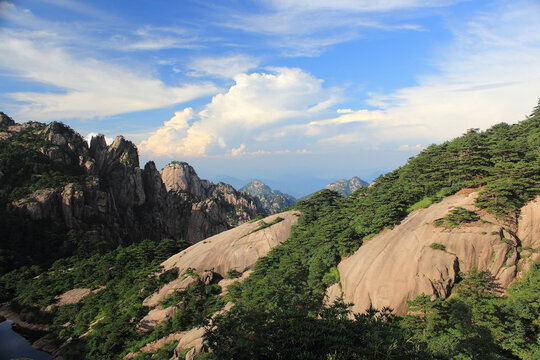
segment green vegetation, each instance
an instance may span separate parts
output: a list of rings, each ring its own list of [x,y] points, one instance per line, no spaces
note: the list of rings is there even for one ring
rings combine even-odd
[[[473,211],[466,209],[462,207],[456,207],[451,209],[447,215],[441,219],[436,220],[434,223],[437,226],[442,226],[452,228],[450,227],[455,227],[461,224],[466,223],[474,222],[480,220],[480,217]]]
[[[331,280],[331,269],[336,267],[341,257],[352,253],[366,240],[401,221],[410,211],[433,203],[464,188],[477,188],[480,192],[475,205],[502,218],[512,216],[528,200],[540,193],[540,105],[530,118],[516,125],[498,124],[484,132],[473,128],[457,139],[438,145],[431,145],[405,165],[377,179],[371,187],[357,189],[349,198],[343,198],[333,191],[325,190],[297,203],[296,208],[303,213],[290,238],[256,263],[253,274],[243,283],[230,286],[230,295],[238,307],[229,315],[225,315],[220,325],[231,331],[232,324],[256,323],[259,328],[250,330],[243,327],[244,333],[234,332],[232,343],[227,340],[227,334],[210,332],[208,336],[218,354],[223,349],[223,358],[233,358],[244,349],[248,355],[256,352],[250,347],[262,344],[269,349],[295,348],[299,352],[290,358],[354,358],[342,353],[314,350],[316,354],[305,355],[304,349],[321,349],[311,343],[305,343],[300,340],[296,344],[270,343],[253,335],[260,331],[267,339],[271,338],[266,329],[283,318],[291,318],[295,312],[302,312],[301,318],[290,324],[291,329],[297,325],[311,330],[310,335],[316,337],[316,325],[309,323],[310,319],[320,317],[321,305],[325,287]],[[445,314],[450,330],[455,332],[454,337],[438,337],[440,342],[437,348],[431,341],[416,342],[413,358],[481,358],[481,353],[498,358],[504,352],[486,328],[476,328],[461,302],[447,302],[454,305]],[[462,208],[454,208],[439,222],[445,227],[480,220],[476,213]],[[462,344],[457,331],[467,331],[471,329]],[[400,338],[394,338],[395,344],[401,344]],[[280,323],[281,328],[289,329],[286,324]],[[460,344],[466,347],[459,353]],[[301,329],[294,328],[294,332],[301,333]],[[477,347],[473,341],[482,342]],[[264,355],[265,349],[257,348]],[[459,316],[460,309],[466,312]],[[366,355],[357,358],[370,358]],[[222,342],[226,348],[221,349]]]
[[[438,243],[432,243],[430,246],[430,248],[438,250],[445,251],[446,249],[447,248],[443,245]]]
[[[397,224],[412,210],[427,206],[466,187],[479,190],[476,206],[503,219],[511,219],[527,201],[540,193],[540,105],[529,119],[515,125],[499,124],[483,132],[473,128],[457,139],[428,147],[405,165],[377,179],[372,186],[358,189],[346,199],[333,191],[325,190],[297,203],[296,207],[302,214],[289,239],[257,261],[250,277],[242,283],[232,283],[227,300],[217,296],[219,288],[216,284],[205,285],[199,281],[187,290],[171,294],[162,304],[181,308],[173,318],[145,334],[135,332],[135,326],[148,310],[142,307],[142,300],[161,285],[179,275],[168,271],[156,277],[160,262],[188,244],[166,240],[157,244],[147,241],[110,251],[105,247],[54,262],[41,259],[43,268],[32,266],[19,255],[34,245],[48,255],[49,238],[53,249],[67,249],[60,256],[80,250],[79,239],[54,224],[43,224],[17,219],[10,206],[11,201],[31,191],[33,174],[53,174],[54,166],[35,151],[14,142],[0,142],[0,169],[16,168],[22,173],[20,182],[9,176],[1,177],[3,193],[0,225],[6,227],[10,244],[1,243],[0,263],[6,269],[19,268],[0,277],[0,301],[11,301],[15,309],[33,311],[40,321],[52,323],[52,334],[59,343],[69,338],[75,339],[64,350],[64,358],[115,359],[167,334],[200,324],[228,300],[236,303],[232,311],[217,318],[206,335],[213,352],[204,358],[231,359],[467,359],[539,358],[540,269],[534,264],[528,275],[510,289],[508,297],[498,297],[497,285],[484,273],[474,270],[462,276],[450,299],[434,301],[423,295],[410,304],[413,315],[397,317],[384,308],[350,316],[349,305],[338,302],[327,309],[322,306],[326,286],[340,281],[337,266],[342,257],[352,254],[364,241]],[[76,304],[54,307],[48,315],[40,314],[37,307],[51,303],[56,295],[77,287],[96,289],[101,286],[105,287]],[[437,223],[449,227],[480,220],[475,212],[456,207]],[[13,165],[18,161],[37,166],[36,170],[21,170]],[[262,223],[254,232],[282,221],[277,218],[272,224]],[[53,186],[62,186],[62,180],[54,177]],[[432,248],[444,250],[443,244],[433,243]],[[198,276],[188,269],[182,276]],[[236,212],[235,208],[229,208],[232,218]],[[8,150],[22,155],[8,155]],[[76,177],[77,173],[61,173]]]
[[[224,305],[224,300],[216,295],[222,290],[216,284],[206,285],[199,282],[184,291],[175,293],[166,300],[165,305],[170,307],[181,303],[178,313],[171,319],[147,333],[140,333],[135,330],[136,325],[149,309],[142,306],[142,301],[160,286],[174,279],[177,272],[170,270],[157,277],[149,276],[159,270],[159,264],[165,259],[187,247],[187,242],[165,239],[157,244],[147,240],[124,248],[120,248],[102,255],[95,255],[87,259],[69,258],[59,260],[46,272],[33,279],[39,270],[35,267],[23,269],[6,274],[0,278],[0,287],[1,301],[12,300],[12,307],[18,311],[23,310],[34,313],[35,317],[42,322],[51,322],[52,335],[60,344],[70,338],[74,339],[63,350],[65,359],[104,359],[119,358],[130,351],[135,351],[147,343],[167,335],[175,331],[186,330],[198,324],[202,324],[205,319]],[[53,303],[54,297],[70,289],[79,288],[97,289],[99,286],[104,288],[92,294],[76,304],[53,307],[50,313],[43,315],[38,307]],[[172,355],[172,348],[167,348],[166,359]],[[146,354],[140,354],[141,358],[147,358]],[[90,332],[82,338],[81,335],[88,332],[91,327]]]
[[[265,222],[261,220],[259,223],[259,227],[253,230],[249,233],[247,235],[254,233],[269,227],[280,222],[284,220],[284,219],[280,217],[276,217],[272,222],[268,223]]]
[[[226,276],[227,279],[232,279],[240,277],[242,274],[234,269],[230,269],[227,273]]]
[[[456,287],[456,296],[432,301],[428,295],[421,295],[408,303],[412,315],[398,316],[392,315],[389,309],[375,310],[370,308],[365,314],[354,314],[351,319],[347,304],[338,301],[330,308],[312,307],[307,303],[300,301],[268,311],[258,308],[236,306],[229,314],[218,316],[214,323],[218,327],[208,327],[206,337],[213,352],[205,357],[212,359],[419,359],[536,359],[540,353],[540,343],[538,336],[540,329],[540,266],[534,265],[528,275],[509,289],[510,296],[501,298],[497,296],[498,286],[488,274],[473,268],[468,274],[461,274],[463,279]]]

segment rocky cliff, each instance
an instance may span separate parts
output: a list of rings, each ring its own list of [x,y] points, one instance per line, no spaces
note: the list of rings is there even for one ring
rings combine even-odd
[[[326,189],[333,190],[338,192],[342,195],[346,197],[353,193],[356,189],[370,185],[368,183],[355,176],[349,180],[342,179],[330,184],[325,187]]]
[[[467,272],[474,267],[481,271],[488,271],[503,291],[521,271],[533,260],[540,260],[540,248],[538,222],[538,216],[540,209],[540,197],[526,205],[522,210],[516,225],[501,222],[491,215],[481,211],[473,205],[478,192],[465,189],[428,208],[414,211],[398,225],[392,229],[384,231],[363,244],[355,254],[343,260],[338,267],[342,292],[345,301],[354,303],[352,310],[360,313],[372,306],[375,308],[390,307],[400,314],[407,312],[407,300],[412,300],[422,293],[436,298],[449,296],[454,285],[458,280],[459,272]],[[478,217],[475,221],[463,223],[456,226],[443,226],[439,220],[445,218],[451,209],[462,208],[478,213]],[[329,297],[339,296],[340,291],[336,285],[328,290]]]
[[[84,138],[68,127],[56,121],[48,125],[32,122],[19,125],[6,115],[0,112],[0,189],[1,201],[8,204],[8,214],[25,217],[32,220],[32,226],[52,227],[65,230],[65,236],[75,243],[69,246],[92,248],[99,246],[114,247],[118,244],[149,238],[155,240],[168,237],[196,242],[254,218],[260,210],[250,196],[238,192],[229,185],[212,183],[199,178],[193,168],[185,163],[174,162],[165,167],[160,173],[152,161],[140,168],[137,147],[120,135],[108,146],[102,134],[92,138],[89,146]],[[18,229],[12,229],[10,235],[14,236]],[[31,234],[26,237],[36,237]]]
[[[284,208],[294,206],[296,202],[296,199],[290,195],[282,193],[276,190],[272,190],[269,186],[258,180],[254,180],[238,190],[252,196],[258,203],[265,213],[270,214],[278,212]]]

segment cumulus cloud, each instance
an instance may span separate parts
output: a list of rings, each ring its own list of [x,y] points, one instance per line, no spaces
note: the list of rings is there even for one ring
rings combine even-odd
[[[234,77],[235,84],[229,88],[227,92],[216,95],[198,114],[194,115],[191,109],[185,109],[181,114],[182,119],[193,120],[189,125],[187,122],[174,120],[180,113],[168,121],[146,140],[141,143],[141,150],[157,156],[163,155],[178,156],[200,156],[229,153],[239,155],[247,148],[247,141],[253,141],[254,137],[267,129],[283,126],[295,121],[306,121],[333,104],[338,97],[335,89],[324,89],[321,80],[299,69],[293,68],[275,68],[272,73],[263,73],[241,74]]]
[[[158,79],[129,69],[123,66],[91,58],[80,58],[71,54],[57,41],[55,34],[31,31],[16,31],[5,29],[0,31],[0,39],[4,56],[0,57],[0,66],[7,69],[20,78],[57,87],[58,91],[45,93],[29,92],[14,92],[7,95],[21,103],[15,111],[17,118],[41,120],[62,119],[75,117],[88,118],[113,115],[129,112],[153,109],[180,103],[217,92],[216,86],[211,83],[193,84],[185,84],[181,86],[168,86]]]
[[[211,75],[226,78],[232,78],[239,74],[245,73],[259,65],[259,61],[253,57],[241,54],[219,57],[215,57],[197,58],[193,59],[189,65],[189,68],[193,70],[189,75],[196,76]]]

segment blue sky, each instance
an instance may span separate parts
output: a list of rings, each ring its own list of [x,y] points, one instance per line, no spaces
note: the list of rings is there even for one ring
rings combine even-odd
[[[191,163],[201,177],[213,180],[228,179],[237,184],[257,177],[284,191],[302,196],[324,183],[357,175],[367,180],[403,164],[427,145],[456,137],[473,127],[484,129],[500,121],[514,123],[525,118],[537,103],[540,93],[540,1],[366,0],[155,1],[120,1],[22,0],[0,2],[0,109],[18,120],[63,121],[85,136],[100,132],[111,138],[121,134],[138,145],[142,163],[152,158],[160,168],[173,159]]]

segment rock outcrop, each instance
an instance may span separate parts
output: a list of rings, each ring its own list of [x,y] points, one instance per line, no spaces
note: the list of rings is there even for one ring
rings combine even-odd
[[[291,207],[295,205],[296,199],[290,195],[282,193],[276,190],[273,190],[262,182],[258,180],[254,180],[238,190],[251,196],[255,199],[266,214],[271,214],[276,213],[287,207]]]
[[[538,259],[540,227],[536,224],[540,214],[540,202],[534,201],[523,208],[518,224],[517,232],[506,224],[499,221],[489,214],[482,213],[473,205],[478,192],[465,189],[426,209],[420,209],[413,212],[393,229],[384,231],[363,244],[355,254],[341,262],[338,267],[345,302],[353,302],[353,312],[363,312],[371,306],[376,308],[389,307],[399,314],[407,312],[407,301],[415,298],[421,294],[431,295],[433,298],[449,296],[460,272],[466,272],[475,267],[481,271],[488,271],[501,288],[507,287],[516,276],[518,261],[526,253],[532,259]],[[449,210],[456,207],[462,207],[480,214],[480,220],[450,228],[434,225],[435,221],[447,215]],[[335,289],[327,295],[335,297]]]
[[[349,180],[342,179],[333,183],[327,185],[325,188],[331,190],[339,192],[342,195],[346,197],[348,196],[356,190],[361,187],[365,187],[369,185],[368,183],[355,176]]]
[[[163,286],[155,293],[144,300],[143,305],[151,307],[158,306],[172,291],[184,289],[206,276],[209,270],[221,278],[225,278],[230,270],[234,270],[241,274],[248,272],[259,258],[264,256],[273,248],[289,238],[292,226],[297,223],[300,213],[296,211],[291,211],[274,215],[259,221],[248,223],[206,239],[194,245],[171,257],[162,263],[164,272],[174,268],[178,270],[179,277]],[[263,229],[261,225],[273,223],[278,218],[283,219]],[[185,273],[188,269],[193,275]]]
[[[121,136],[116,137],[113,143],[108,146],[103,135],[93,137],[89,145],[81,136],[64,124],[55,121],[48,125],[32,122],[20,125],[4,114],[0,112],[0,141],[9,141],[16,137],[17,143],[44,155],[48,159],[51,172],[58,174],[58,183],[49,188],[43,188],[12,201],[12,205],[19,213],[36,221],[43,221],[66,228],[82,242],[87,243],[105,241],[113,247],[125,241],[136,241],[146,238],[157,240],[168,237],[196,242],[236,226],[255,217],[260,210],[250,196],[238,192],[228,184],[216,184],[200,179],[193,168],[186,163],[174,162],[166,166],[160,173],[153,162],[148,162],[141,170],[136,146]],[[27,182],[41,179],[42,173],[35,173]],[[19,136],[31,131],[32,140]],[[0,190],[4,194],[12,188],[3,188],[0,182]],[[4,172],[0,172],[3,181],[6,177]],[[23,141],[30,141],[28,146]]]

